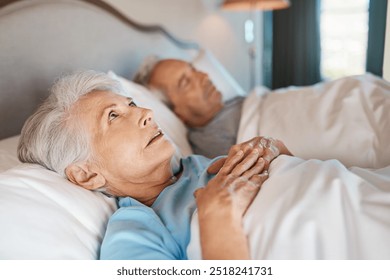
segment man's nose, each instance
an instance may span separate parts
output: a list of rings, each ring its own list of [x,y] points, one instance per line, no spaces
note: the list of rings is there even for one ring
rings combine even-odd
[[[149,125],[154,122],[154,118],[153,111],[149,109],[142,108],[141,117],[139,123],[140,127],[145,127]]]
[[[208,74],[207,74],[203,72],[199,71],[198,73],[201,78],[202,84],[205,84],[206,85],[210,83],[211,82],[209,78]]]

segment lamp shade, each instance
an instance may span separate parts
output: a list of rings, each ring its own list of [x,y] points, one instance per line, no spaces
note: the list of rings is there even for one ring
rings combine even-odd
[[[222,5],[223,10],[224,9],[233,10],[248,10],[252,9],[267,10],[273,10],[282,9],[286,8],[290,6],[290,1],[288,0],[225,0]]]

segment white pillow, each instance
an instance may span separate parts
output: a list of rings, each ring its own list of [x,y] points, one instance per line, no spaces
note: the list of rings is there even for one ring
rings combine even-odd
[[[205,49],[201,49],[200,51],[193,51],[189,52],[191,57],[188,62],[192,64],[196,69],[201,71],[207,74],[216,87],[221,93],[224,101],[229,100],[237,96],[244,96],[247,94],[243,89],[233,77],[226,69],[216,58],[211,52]],[[136,77],[144,71],[149,72],[149,69],[153,67],[156,62],[163,59],[169,59],[165,57],[149,56],[144,60],[135,76]],[[154,96],[163,102],[166,102],[166,98],[159,92],[152,92]],[[143,81],[139,82],[142,83]]]
[[[0,259],[98,259],[100,246],[105,232],[107,221],[117,208],[115,199],[108,198],[102,194],[88,191],[73,184],[56,173],[34,164],[22,164],[18,161],[16,152],[19,136],[16,136],[0,141],[0,171],[8,170],[0,174],[0,224],[2,228],[0,243]],[[144,107],[152,109],[161,128],[177,147],[179,152],[173,160],[174,168],[178,167],[180,157],[193,154],[187,138],[187,130],[184,124],[167,107],[145,88],[116,75],[111,71],[111,76],[119,80],[138,105]]]
[[[20,163],[18,159],[17,158],[17,148],[19,137],[19,135],[1,140],[0,141],[0,172],[4,171],[19,164]]]
[[[224,67],[208,50],[201,50],[197,56],[191,62],[194,67],[199,70],[203,72],[208,74],[211,80],[219,91],[222,93],[224,101],[231,99],[237,96],[245,96],[246,94],[242,87],[238,83]]]
[[[99,251],[106,227],[106,223],[117,207],[114,199],[107,197],[100,193],[88,191],[71,183],[56,173],[34,164],[21,164],[0,174],[0,223],[1,227],[0,250],[0,259],[98,259]]]
[[[157,122],[160,127],[172,142],[176,145],[180,152],[180,156],[187,156],[193,153],[187,138],[187,129],[183,122],[161,101],[151,92],[145,87],[128,80],[116,74],[112,71],[108,73],[111,77],[120,81],[130,97],[132,97],[137,105],[141,107],[152,109]]]

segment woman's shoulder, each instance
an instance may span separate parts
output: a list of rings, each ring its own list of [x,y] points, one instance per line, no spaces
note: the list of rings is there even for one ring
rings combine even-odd
[[[191,155],[187,157],[182,159],[182,165],[184,169],[189,168],[193,170],[193,171],[197,170],[202,171],[209,166],[214,162],[220,158],[222,157],[218,157],[211,159],[201,155]]]
[[[211,159],[200,155],[192,155],[182,159],[183,173],[184,177],[192,177],[195,179],[200,181],[209,180],[210,178],[209,174],[207,172],[208,167],[213,163],[222,157],[222,156]]]

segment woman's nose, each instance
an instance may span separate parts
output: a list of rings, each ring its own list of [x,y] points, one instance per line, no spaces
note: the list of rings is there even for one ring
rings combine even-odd
[[[145,127],[149,125],[154,122],[154,117],[153,112],[152,110],[143,108],[142,110],[143,110],[141,115],[140,122],[140,127]]]

